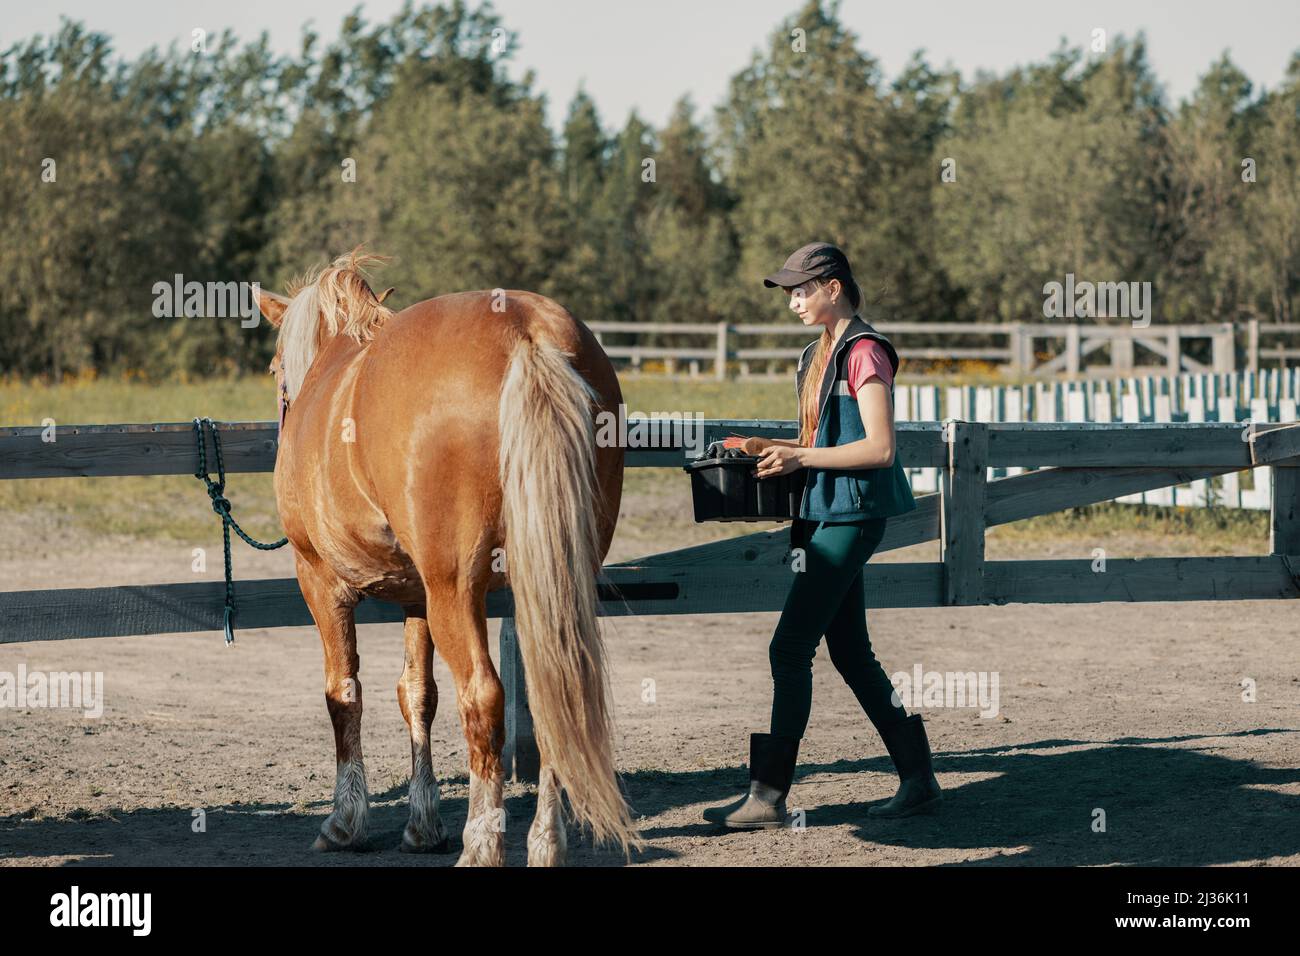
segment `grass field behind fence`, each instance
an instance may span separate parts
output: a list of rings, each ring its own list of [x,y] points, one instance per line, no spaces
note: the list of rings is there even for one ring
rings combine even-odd
[[[47,418],[64,425],[188,421],[197,416],[223,421],[270,420],[276,415],[274,380],[268,375],[196,382],[146,383],[129,377],[111,380],[88,377],[55,385],[0,380],[0,425],[39,425]],[[190,476],[142,476],[86,479],[0,480],[0,513],[39,513],[54,533],[94,535],[119,534],[142,539],[192,541],[220,533],[202,483]],[[1267,547],[1268,513],[1237,510],[1104,504],[1052,514],[990,530],[990,537],[1028,541],[1067,539],[1097,541],[1119,534],[1147,537],[1175,535],[1194,538],[1201,553],[1253,553]],[[708,418],[795,418],[793,386],[789,381],[688,381],[629,376],[621,381],[628,413],[699,413]],[[267,541],[281,535],[270,474],[239,474],[228,477],[227,493],[234,505],[234,515],[251,535]],[[652,495],[684,490],[687,478],[679,469],[637,468],[626,471],[625,495]],[[20,544],[0,532],[7,550]],[[682,526],[694,524],[689,512],[679,515]],[[727,529],[741,534],[753,529],[738,524]]]

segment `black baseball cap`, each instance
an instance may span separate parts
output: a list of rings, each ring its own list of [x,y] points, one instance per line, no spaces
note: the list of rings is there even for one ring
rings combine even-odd
[[[824,242],[813,242],[802,247],[788,257],[782,269],[764,278],[764,286],[769,287],[793,287],[815,278],[838,278],[842,280],[852,279],[852,272],[846,256],[843,251],[833,244]]]

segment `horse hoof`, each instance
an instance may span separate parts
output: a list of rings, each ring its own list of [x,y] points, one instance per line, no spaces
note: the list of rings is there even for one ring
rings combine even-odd
[[[341,843],[321,832],[312,845],[312,851],[321,852],[359,851],[365,848],[362,843]]]
[[[441,840],[432,844],[419,845],[409,842],[405,833],[399,847],[400,852],[416,854],[447,854],[451,849],[449,836],[443,836]]]

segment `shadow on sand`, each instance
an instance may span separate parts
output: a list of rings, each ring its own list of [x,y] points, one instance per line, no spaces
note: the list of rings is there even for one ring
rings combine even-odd
[[[1231,734],[1091,741],[1062,739],[934,755],[934,767],[945,787],[945,799],[937,815],[879,821],[866,817],[867,802],[804,806],[808,828],[849,825],[855,838],[868,843],[909,848],[968,850],[975,859],[957,865],[1178,865],[1239,864],[1300,853],[1300,797],[1262,788],[1300,781],[1300,769],[1275,770],[1199,751],[1194,742],[1296,731],[1275,729]],[[414,856],[397,852],[407,813],[405,785],[372,796],[369,849],[363,852],[319,854],[308,849],[330,804],[238,804],[208,810],[206,833],[192,833],[190,807],[116,811],[84,818],[0,817],[0,862],[68,862],[77,865],[273,865],[450,866],[456,861],[467,801],[444,794],[441,816],[453,837],[450,853]],[[650,847],[633,857],[635,861],[672,860],[680,854],[652,843],[668,837],[703,837],[718,832],[707,823],[656,827],[654,819],[675,808],[718,803],[730,799],[748,784],[745,767],[689,772],[633,771],[622,779]],[[507,861],[512,866],[526,863],[524,836],[536,806],[534,793],[507,796]],[[798,766],[791,804],[799,807],[800,780],[815,774],[893,773],[891,762],[885,757]],[[623,865],[621,852],[595,848],[570,827],[570,865]],[[1093,831],[1094,810],[1105,810],[1106,832]],[[963,783],[944,774],[993,775]]]

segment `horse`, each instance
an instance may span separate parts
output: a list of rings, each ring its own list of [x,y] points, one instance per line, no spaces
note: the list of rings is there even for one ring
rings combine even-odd
[[[599,622],[598,578],[616,526],[622,490],[624,448],[594,439],[599,414],[615,414],[623,396],[611,362],[591,331],[559,304],[534,292],[501,289],[444,294],[393,312],[369,285],[367,269],[383,258],[353,251],[293,282],[284,296],[258,290],[258,309],[278,331],[272,369],[280,395],[282,423],[273,479],[279,514],[294,554],[297,578],[324,649],[325,698],[336,741],[334,805],[312,847],[318,851],[364,848],[369,804],[360,733],[363,703],[354,609],[364,595],[399,604],[404,614],[405,662],[396,690],[411,742],[410,813],[399,848],[408,852],[448,852],[428,734],[439,700],[431,669],[435,645],[452,673],[469,758],[469,800],[458,865],[504,865],[503,747],[504,695],[486,640],[486,593],[509,586],[540,758],[537,810],[527,836],[528,865],[563,865],[568,847],[561,794],[567,793],[572,815],[599,842],[616,842],[627,856],[640,845],[614,765],[611,694]]]

